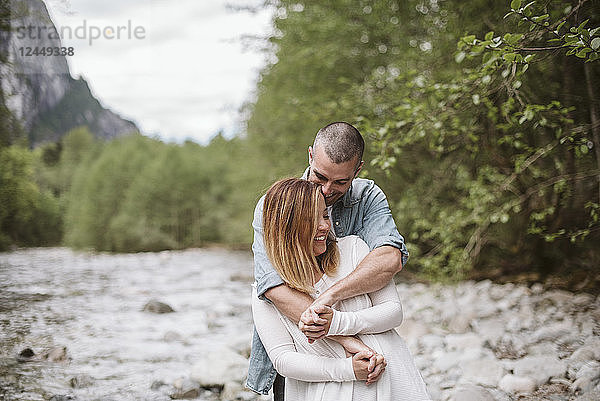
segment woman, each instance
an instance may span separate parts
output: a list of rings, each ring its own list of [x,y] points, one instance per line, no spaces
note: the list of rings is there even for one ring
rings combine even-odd
[[[393,329],[402,321],[402,309],[394,283],[390,282],[387,286],[378,291],[344,300],[335,305],[329,335],[357,335],[366,346],[385,357],[385,370],[372,385],[366,380],[369,373],[362,352],[348,358],[343,347],[328,337],[310,343],[296,325],[270,304],[259,300],[253,291],[253,315],[256,328],[273,364],[278,372],[286,378],[285,401],[306,400],[338,400],[342,401],[395,400],[419,401],[429,399],[422,379],[404,342]],[[299,179],[285,179],[275,183],[266,193],[263,209],[263,222],[265,247],[270,260],[278,273],[287,285],[315,297],[351,272],[369,252],[368,246],[358,237],[350,236],[335,241],[330,232],[330,225],[325,201],[318,185]]]

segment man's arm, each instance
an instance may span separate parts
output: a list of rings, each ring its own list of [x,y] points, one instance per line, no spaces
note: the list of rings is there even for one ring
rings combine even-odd
[[[259,200],[256,207],[253,221],[254,239],[252,247],[254,256],[255,278],[258,297],[271,301],[281,312],[295,323],[299,322],[301,314],[314,302],[309,295],[293,289],[284,284],[269,260],[264,247],[262,217],[264,197]],[[334,340],[342,345],[348,352],[355,354],[361,351],[371,350],[358,338],[346,338],[342,336],[335,336]],[[314,330],[315,334],[322,336],[327,334],[333,313],[330,309],[327,314],[322,315],[330,319],[321,318],[316,311],[312,321],[320,325],[306,330],[309,331]],[[369,367],[370,374],[369,381],[375,381],[381,372],[379,362],[374,352]]]
[[[310,340],[315,340],[323,337],[328,333],[332,315],[323,315],[324,306],[330,307],[338,301],[362,294],[375,292],[386,286],[392,279],[394,275],[402,269],[401,252],[397,249],[390,246],[383,246],[370,252],[357,267],[353,272],[335,284],[322,294],[302,313],[298,327],[305,333]]]
[[[315,300],[312,305],[322,304],[330,306],[339,301],[345,299],[362,294],[374,292],[382,288],[388,284],[395,274],[399,272],[402,268],[402,254],[399,249],[389,246],[382,246],[369,253],[357,267],[354,271],[331,287]]]
[[[394,221],[385,195],[381,189],[373,184],[363,195],[360,206],[363,210],[362,227],[355,233],[366,242],[371,251],[356,267],[353,272],[320,295],[302,315],[299,326],[312,340],[320,337],[312,337],[310,333],[319,332],[318,328],[321,324],[313,317],[317,309],[321,310],[323,305],[332,305],[336,302],[354,296],[374,292],[384,287],[403,266],[408,258],[408,254],[403,237],[399,234]]]

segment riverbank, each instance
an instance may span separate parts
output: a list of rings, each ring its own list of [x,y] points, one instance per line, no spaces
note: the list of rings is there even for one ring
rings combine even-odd
[[[201,400],[267,400],[243,388],[251,337],[250,284],[252,280],[252,262],[250,253],[218,249],[199,249],[136,254],[112,254],[76,252],[63,248],[25,249],[0,254],[0,326],[3,336],[0,342],[0,400],[147,400],[164,401],[179,397]],[[487,279],[450,285],[400,282],[397,286],[404,306],[404,322],[398,329],[409,346],[428,386],[433,399],[462,401],[563,400],[600,400],[600,300],[596,295],[544,288],[541,284],[497,284]]]

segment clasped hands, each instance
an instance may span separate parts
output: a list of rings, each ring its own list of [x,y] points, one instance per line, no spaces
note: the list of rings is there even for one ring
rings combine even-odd
[[[344,337],[343,341],[339,341],[346,351],[346,357],[352,356],[352,362],[355,375],[358,380],[365,380],[367,385],[376,382],[385,369],[386,365],[384,357],[365,345],[362,341],[355,337]],[[307,336],[309,344],[326,336],[329,332],[333,316],[333,309],[328,305],[315,302],[302,313],[298,325],[299,329]]]

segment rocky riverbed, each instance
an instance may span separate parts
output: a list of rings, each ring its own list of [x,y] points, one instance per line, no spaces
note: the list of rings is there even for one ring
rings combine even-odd
[[[249,253],[220,250],[196,250],[128,255],[80,253],[61,248],[21,250],[0,255],[0,400],[169,400],[173,398],[207,400],[269,400],[270,396],[259,396],[243,388],[247,367],[251,334],[250,288],[252,265]],[[600,400],[600,299],[591,295],[548,290],[539,285],[527,286],[480,281],[448,285],[399,284],[398,289],[403,301],[405,320],[398,330],[408,344],[423,375],[433,399],[462,401],[477,400]]]

